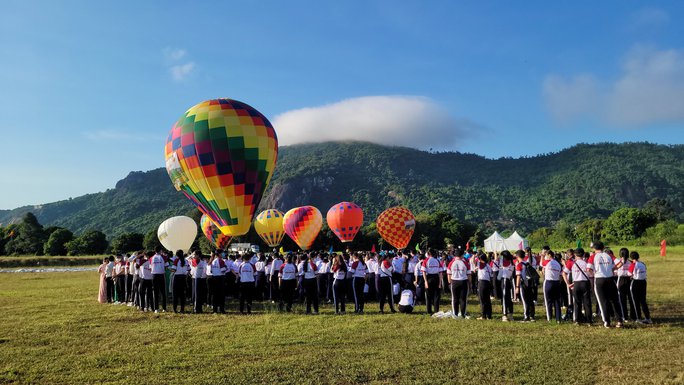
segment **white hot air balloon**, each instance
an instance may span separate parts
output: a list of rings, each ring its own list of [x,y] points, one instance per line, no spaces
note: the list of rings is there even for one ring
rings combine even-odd
[[[177,216],[168,219],[161,223],[158,229],[158,238],[162,245],[168,250],[174,253],[178,250],[182,250],[187,253],[196,238],[198,231],[197,225],[192,218],[185,216]]]

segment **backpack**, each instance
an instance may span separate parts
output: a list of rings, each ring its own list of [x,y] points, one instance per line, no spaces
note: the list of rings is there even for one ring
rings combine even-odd
[[[523,283],[524,286],[528,288],[533,288],[538,287],[540,279],[538,272],[529,263],[525,262],[520,262],[524,265],[525,273]]]

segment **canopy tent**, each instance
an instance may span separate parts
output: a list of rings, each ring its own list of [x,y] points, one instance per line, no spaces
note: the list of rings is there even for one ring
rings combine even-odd
[[[495,231],[490,237],[484,240],[484,247],[486,252],[500,252],[507,249],[506,246],[505,240],[499,233]]]
[[[512,235],[505,240],[506,249],[511,250],[515,250],[524,249],[529,246],[529,241],[522,237],[515,231]]]

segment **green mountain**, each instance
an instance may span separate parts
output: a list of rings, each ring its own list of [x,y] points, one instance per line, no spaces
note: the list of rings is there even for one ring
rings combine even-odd
[[[502,229],[508,228],[529,231],[562,219],[575,223],[591,217],[605,217],[617,208],[625,206],[640,207],[653,198],[666,198],[681,220],[684,207],[684,145],[657,145],[645,143],[624,143],[580,144],[559,152],[515,159],[511,158],[488,159],[478,155],[449,152],[435,153],[400,147],[390,147],[360,142],[331,142],[282,147],[274,176],[260,208],[277,208],[284,211],[296,206],[310,204],[319,208],[324,215],[330,206],[342,200],[354,201],[364,208],[368,224],[384,209],[396,205],[405,205],[417,214],[438,211],[449,212],[466,221]],[[110,236],[130,231],[147,232],[169,216],[185,214],[194,209],[188,200],[172,186],[164,168],[143,172],[132,172],[112,189],[59,202],[0,211],[0,223],[7,224],[18,220],[26,212],[33,212],[42,224],[64,226],[77,233],[90,229],[100,229]]]

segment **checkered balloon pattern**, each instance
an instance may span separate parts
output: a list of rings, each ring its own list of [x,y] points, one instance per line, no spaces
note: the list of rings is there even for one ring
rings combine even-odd
[[[312,206],[302,206],[290,210],[284,215],[283,222],[283,226],[286,233],[302,250],[308,250],[312,245],[322,226],[322,216],[319,210]]]
[[[377,219],[376,223],[378,231],[381,237],[396,249],[402,249],[406,248],[413,234],[415,227],[415,218],[411,211],[407,208],[398,206],[390,208],[382,212]]]
[[[202,231],[209,241],[214,244],[217,249],[226,249],[229,244],[230,244],[232,237],[223,234],[220,230],[212,221],[207,215],[202,215],[200,222],[200,227]]]
[[[284,215],[281,211],[274,209],[268,209],[261,212],[256,218],[254,222],[254,227],[257,233],[269,247],[277,247],[281,242],[285,234],[283,226],[283,219]]]
[[[363,224],[363,211],[359,206],[351,202],[341,202],[332,206],[327,213],[326,218],[329,227],[342,242],[351,242]]]
[[[278,142],[275,130],[266,117],[247,104],[232,99],[213,99],[192,106],[173,126],[166,141],[165,154],[167,171],[176,189],[182,192],[227,235],[234,236],[244,235],[248,232],[257,207],[272,176],[276,165],[278,149]]]

